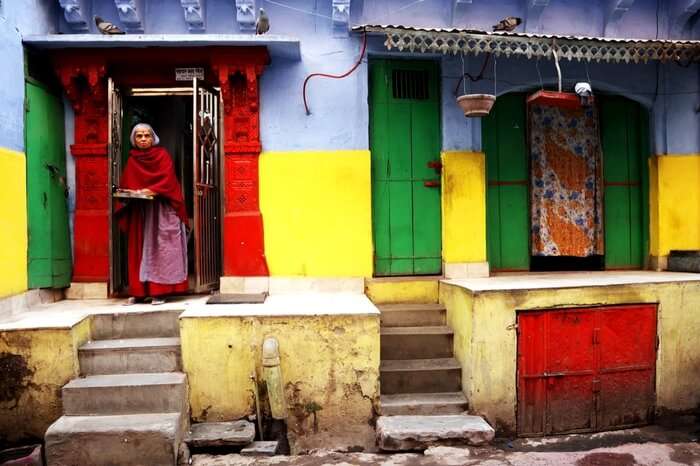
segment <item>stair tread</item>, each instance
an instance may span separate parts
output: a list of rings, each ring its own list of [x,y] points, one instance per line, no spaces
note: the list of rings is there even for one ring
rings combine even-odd
[[[380,335],[453,335],[453,330],[448,326],[412,326],[408,327],[380,327]]]
[[[377,305],[377,306],[381,312],[391,312],[414,311],[445,311],[445,306],[441,304],[435,303],[393,303],[391,304],[381,304]]]
[[[74,379],[67,383],[63,389],[73,389],[92,388],[115,387],[143,386],[150,385],[161,385],[184,384],[186,380],[186,375],[181,372],[162,372],[158,373],[138,373],[116,374],[95,375]]]
[[[165,428],[171,429],[174,434],[179,428],[181,421],[181,414],[176,412],[169,413],[150,413],[130,414],[61,416],[47,431],[47,438],[61,431],[95,433],[112,433],[117,428],[122,428],[134,432],[148,432]]]
[[[380,366],[380,371],[388,372],[391,371],[397,372],[402,371],[417,371],[461,369],[461,366],[455,358],[437,358],[433,359],[419,359],[397,360],[382,360]]]
[[[180,347],[180,337],[154,337],[152,338],[132,338],[126,339],[98,340],[90,341],[82,345],[78,350],[82,351],[119,350],[136,349],[159,348]]]
[[[443,392],[441,393],[418,393],[381,395],[381,406],[386,407],[410,404],[467,404],[466,398],[462,392]]]

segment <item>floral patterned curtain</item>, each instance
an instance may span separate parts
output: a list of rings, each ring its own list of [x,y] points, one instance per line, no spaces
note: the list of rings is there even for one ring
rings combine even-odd
[[[529,122],[531,157],[531,248],[533,256],[563,256],[584,257],[603,254],[601,159],[597,112],[593,106],[573,110],[551,106],[529,105]]]

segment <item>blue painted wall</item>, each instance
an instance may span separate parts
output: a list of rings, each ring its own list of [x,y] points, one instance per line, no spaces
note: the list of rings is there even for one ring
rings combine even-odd
[[[56,31],[58,8],[55,0],[14,0],[1,2],[0,13],[0,57],[2,57],[2,66],[0,66],[0,110],[0,146],[19,151],[24,151],[24,54],[21,40],[23,35],[32,34],[44,34]]]
[[[364,149],[369,147],[368,132],[369,114],[367,82],[367,57],[394,56],[405,59],[429,59],[441,61],[442,75],[442,144],[444,150],[481,150],[481,121],[464,119],[455,103],[454,89],[463,69],[459,57],[387,52],[382,37],[371,37],[365,58],[354,74],[342,80],[313,78],[309,83],[307,95],[312,114],[305,115],[301,94],[304,77],[313,72],[338,74],[347,71],[358,59],[362,41],[359,35],[338,34],[331,26],[331,0],[257,0],[256,6],[265,8],[271,20],[271,33],[298,37],[301,42],[302,61],[273,60],[261,80],[261,136],[264,150]],[[697,115],[699,82],[698,65],[682,68],[674,64],[587,64],[564,61],[562,65],[565,89],[571,89],[574,83],[590,76],[594,90],[618,93],[639,101],[652,110],[654,148],[657,153],[677,153],[700,152],[700,126]],[[700,38],[700,20],[679,15],[688,2],[681,0],[636,0],[631,9],[616,21],[609,21],[610,1],[551,0],[539,17],[530,15],[520,30],[559,34],[637,38]],[[480,1],[455,7],[451,0],[352,0],[351,24],[400,24],[431,27],[460,27],[486,29],[506,15],[528,16],[526,0]],[[534,90],[543,85],[551,89],[557,79],[552,61],[539,61],[539,76],[535,60],[497,59],[497,93]],[[145,0],[141,12],[146,33],[188,33],[182,9],[177,0]],[[235,0],[206,0],[207,33],[240,33],[235,14]],[[99,15],[120,25],[114,0],[83,0],[88,17]],[[469,92],[493,92],[493,66],[491,62],[483,80],[469,88]],[[465,57],[465,70],[477,75],[484,57]],[[60,28],[64,32],[71,32],[59,13]]]

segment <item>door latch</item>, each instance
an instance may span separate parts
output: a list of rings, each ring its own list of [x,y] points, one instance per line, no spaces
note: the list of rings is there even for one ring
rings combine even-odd
[[[440,173],[442,169],[442,164],[440,160],[434,160],[427,162],[427,167],[430,168],[434,169],[436,173]]]
[[[441,185],[440,181],[424,181],[424,186],[433,188],[440,187]]]

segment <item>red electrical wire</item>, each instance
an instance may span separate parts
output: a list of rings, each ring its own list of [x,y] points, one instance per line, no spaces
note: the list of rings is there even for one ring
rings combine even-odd
[[[313,73],[308,75],[305,79],[303,85],[303,99],[305,110],[307,115],[310,115],[311,113],[308,106],[306,94],[306,90],[308,82],[311,78],[316,76],[337,79],[341,79],[346,77],[354,72],[358,67],[361,63],[365,53],[367,44],[367,34],[365,30],[363,37],[363,43],[361,53],[359,58],[352,68],[345,73],[340,75],[336,75],[321,73]]]

